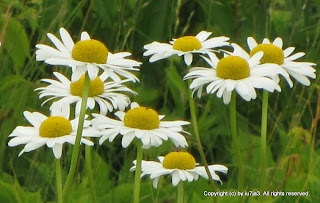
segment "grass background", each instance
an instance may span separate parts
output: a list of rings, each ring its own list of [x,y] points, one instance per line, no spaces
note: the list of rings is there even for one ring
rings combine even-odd
[[[152,107],[169,119],[183,119],[190,120],[187,97],[186,82],[181,79],[186,74],[186,68],[181,58],[175,57],[150,64],[147,57],[142,56],[144,44],[154,41],[166,42],[175,37],[186,35],[194,35],[203,30],[211,31],[213,36],[229,36],[231,42],[235,42],[247,49],[246,38],[253,35],[259,42],[265,37],[273,39],[279,36],[284,40],[284,47],[295,46],[296,50],[307,53],[303,60],[319,63],[320,1],[311,0],[160,0],[62,0],[57,1],[45,0],[0,0],[0,72],[0,202],[56,202],[54,159],[50,150],[44,147],[32,152],[17,156],[22,147],[8,148],[8,136],[17,125],[29,125],[21,113],[25,110],[48,113],[48,106],[42,106],[34,89],[42,85],[38,80],[52,77],[53,70],[69,73],[65,67],[54,67],[35,61],[35,44],[40,43],[52,44],[47,38],[46,33],[51,32],[57,35],[60,27],[66,27],[76,42],[81,31],[87,31],[92,37],[105,43],[111,52],[128,51],[133,52],[133,58],[144,63],[138,75],[142,83],[131,85],[140,94],[132,99],[143,105]],[[308,88],[296,83],[291,90],[285,81],[281,80],[282,93],[274,93],[269,96],[267,167],[267,191],[309,191],[310,197],[270,197],[266,199],[271,202],[320,202],[319,128],[317,124],[320,116],[320,97],[318,76]],[[229,107],[213,95],[208,95],[196,100],[198,107],[198,122],[203,146],[209,163],[220,163],[229,167],[229,174],[223,177],[224,184],[218,186],[220,191],[237,191],[237,176],[233,161],[235,151],[232,147],[229,122]],[[134,176],[129,170],[135,157],[135,150],[133,146],[122,150],[119,137],[112,143],[105,142],[101,147],[96,141],[93,152],[93,168],[97,194],[99,202],[131,202]],[[239,98],[237,103],[239,132],[241,139],[241,149],[244,157],[245,185],[247,191],[258,191],[259,185],[261,100],[262,94],[258,90],[258,98],[248,103]],[[176,202],[176,188],[171,185],[169,178],[161,180],[157,190],[152,188],[152,181],[148,178],[142,178],[141,202]],[[75,202],[90,202],[89,188],[82,154],[76,175],[76,183],[70,194],[71,200]],[[211,191],[208,181],[200,178],[197,182],[185,183],[186,202],[212,202],[212,198],[203,196],[203,190]],[[167,141],[163,146],[146,151],[144,159],[155,160],[158,155],[164,155],[175,148]],[[63,177],[66,177],[71,157],[71,147],[65,145],[62,159],[63,165]],[[188,141],[190,146],[188,150],[200,161],[194,138],[190,137]],[[239,199],[232,197],[219,197],[218,200],[231,202]],[[205,65],[196,56],[194,65]],[[257,197],[246,198],[246,202],[257,202]]]

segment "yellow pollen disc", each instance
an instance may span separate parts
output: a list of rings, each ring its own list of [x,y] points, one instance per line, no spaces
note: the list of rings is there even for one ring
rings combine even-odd
[[[279,65],[283,64],[284,60],[284,55],[283,50],[275,45],[271,44],[260,44],[254,48],[250,53],[250,56],[252,56],[256,53],[263,50],[264,54],[261,60],[259,61],[262,63],[274,63]]]
[[[105,64],[107,60],[108,50],[104,44],[97,40],[91,39],[89,40],[85,40],[77,42],[73,48],[72,53],[72,58],[78,61],[94,63],[101,64]]]
[[[52,116],[43,121],[40,126],[39,131],[39,135],[42,137],[60,137],[65,135],[69,135],[72,131],[72,127],[70,121],[63,117],[59,116]]]
[[[202,46],[200,42],[196,37],[192,36],[183,36],[185,37],[181,37],[175,40],[173,45],[173,49],[178,50],[184,52],[192,51],[197,50],[199,50]]]
[[[249,77],[250,73],[250,68],[248,62],[244,59],[238,56],[228,56],[226,57],[221,59],[218,63],[216,68],[217,76],[221,78],[226,79],[238,80],[243,79]]]
[[[187,169],[191,169],[195,168],[196,164],[196,162],[193,156],[190,154],[186,152],[171,152],[164,157],[163,163],[163,167],[169,169],[179,169],[183,170]]]
[[[100,78],[98,77],[97,76],[94,80],[90,80],[89,95],[89,97],[91,97],[99,95],[103,93],[104,91],[104,84]],[[82,96],[84,83],[85,75],[82,75],[79,80],[75,82],[71,82],[70,85],[70,90],[72,95],[79,96],[81,97]]]
[[[143,107],[139,107],[137,108],[131,109],[125,114],[124,121],[125,126],[133,128],[141,129],[146,130],[150,130],[158,128],[160,123],[159,116],[157,112],[150,108]]]

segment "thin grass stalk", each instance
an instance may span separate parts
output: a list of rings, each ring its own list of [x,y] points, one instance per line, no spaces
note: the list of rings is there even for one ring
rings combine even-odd
[[[91,195],[91,199],[92,203],[96,203],[97,201],[96,193],[95,188],[95,184],[93,178],[92,168],[91,153],[91,147],[89,146],[85,146],[85,156],[86,170],[89,182],[90,191]]]
[[[199,133],[196,115],[196,109],[194,100],[192,96],[192,91],[189,87],[188,90],[188,96],[190,109],[191,117],[191,122],[194,136],[196,140],[196,144],[201,158],[201,160],[204,166],[210,182],[214,191],[218,190],[217,189],[212,177],[212,176],[208,167],[208,164],[203,150]],[[188,87],[190,86],[191,82],[191,80],[188,80]],[[214,198],[215,200],[217,199],[215,198]]]
[[[183,183],[181,180],[177,187],[177,203],[183,203],[184,201],[184,190]]]
[[[230,105],[230,121],[232,138],[233,146],[236,150],[236,158],[235,156],[236,161],[236,165],[238,169],[238,189],[239,191],[243,191],[244,187],[244,177],[243,164],[241,152],[240,147],[237,130],[236,115],[236,95],[234,91],[232,93]]]
[[[85,77],[83,90],[81,108],[80,112],[78,125],[75,143],[73,149],[70,167],[69,171],[63,192],[63,197],[66,202],[70,190],[72,185],[75,172],[78,160],[80,148],[80,143],[82,135],[85,115],[88,96],[89,92],[90,84],[90,80],[88,74],[86,72]]]
[[[139,203],[140,196],[140,192],[141,170],[141,166],[143,154],[143,150],[140,145],[137,145],[137,154],[136,165],[135,174],[134,191],[134,195],[133,202],[135,203]]]
[[[58,203],[63,203],[63,191],[61,175],[61,168],[60,159],[55,159],[55,165],[56,173],[56,177],[57,191]]]
[[[267,133],[267,123],[268,105],[268,97],[269,93],[265,90],[263,92],[262,111],[261,130],[261,173],[260,188],[260,192],[261,192],[265,191],[266,187],[267,180],[266,169],[266,155],[267,141],[266,137]]]

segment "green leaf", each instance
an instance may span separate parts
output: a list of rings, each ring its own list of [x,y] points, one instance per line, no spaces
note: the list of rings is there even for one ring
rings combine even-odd
[[[24,190],[16,180],[14,183],[15,184],[12,184],[4,182],[0,179],[0,198],[1,202],[12,203],[38,203],[42,202],[41,197],[40,191],[36,192],[28,192],[24,191]]]
[[[24,65],[26,58],[30,58],[30,54],[29,39],[27,34],[26,33],[24,28],[19,21],[18,21],[14,18],[10,18],[8,24],[6,28],[5,36],[3,42],[3,47],[6,51],[13,62],[13,69],[15,70],[16,74],[20,74]],[[3,27],[7,19],[6,20],[4,16],[0,16],[0,27]],[[8,67],[6,68],[10,68],[12,67]]]
[[[166,84],[171,96],[173,100],[174,106],[171,107],[174,112],[174,114],[180,115],[186,111],[186,107],[188,99],[188,97],[187,82],[183,80],[183,76],[178,72],[176,67],[172,64],[172,65],[168,67],[165,69],[166,73]],[[168,102],[167,106],[172,104]]]

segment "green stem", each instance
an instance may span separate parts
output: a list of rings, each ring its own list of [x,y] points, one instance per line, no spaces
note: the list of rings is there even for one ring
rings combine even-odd
[[[89,181],[91,197],[92,203],[96,203],[97,201],[95,189],[95,186],[93,178],[92,169],[91,152],[91,147],[89,146],[85,146],[85,156],[86,170]]]
[[[236,151],[236,165],[238,168],[238,189],[239,191],[243,191],[244,185],[244,173],[243,168],[242,157],[239,143],[237,130],[236,117],[236,95],[234,91],[232,93],[230,105],[230,119],[231,131],[233,142],[233,146],[235,147]]]
[[[78,160],[79,153],[80,149],[80,143],[82,135],[84,120],[86,109],[87,101],[89,92],[90,84],[90,80],[88,74],[89,73],[86,73],[84,82],[81,107],[79,118],[79,121],[77,131],[75,143],[73,149],[70,167],[63,193],[63,197],[66,202],[70,190],[72,185],[75,172]]]
[[[143,150],[140,145],[137,145],[137,154],[136,165],[135,174],[134,191],[134,197],[133,202],[135,203],[139,203],[140,190],[141,170],[141,166],[143,154]]]
[[[266,147],[267,143],[266,139],[267,131],[267,121],[268,103],[268,92],[264,90],[263,93],[262,112],[261,131],[261,181],[260,190],[262,193],[265,189],[266,184],[267,180],[266,171]]]
[[[177,187],[177,203],[183,203],[184,201],[183,202],[184,198],[184,192],[183,183],[181,180]]]
[[[58,203],[63,203],[63,200],[62,185],[61,172],[60,159],[55,159],[56,176],[57,191],[58,199]]]
[[[191,117],[191,122],[194,134],[196,140],[196,144],[203,164],[204,164],[205,169],[211,183],[214,192],[215,190],[216,192],[216,186],[214,182],[211,174],[209,170],[208,165],[203,149],[200,138],[197,121],[196,114],[196,109],[194,100],[192,96],[192,91],[189,87],[188,90],[188,96],[190,109]],[[191,82],[191,80],[188,80],[188,87],[190,86]]]

